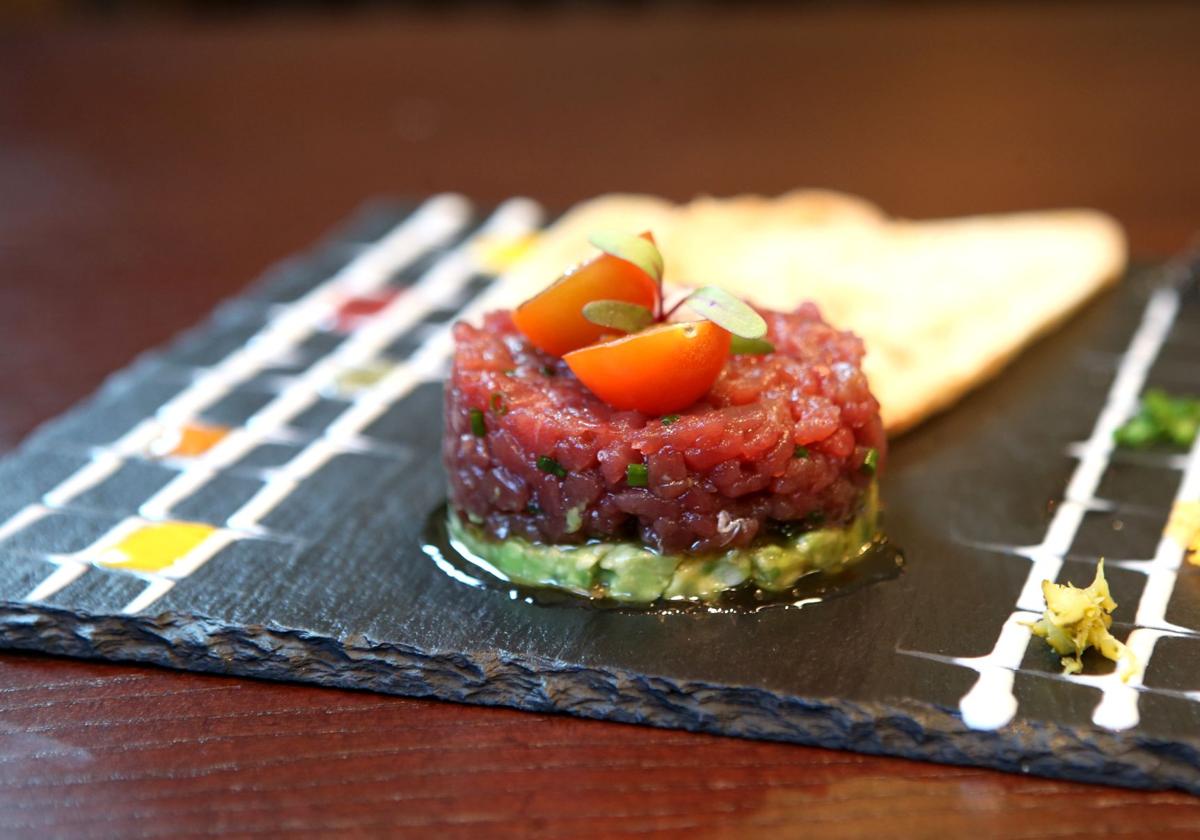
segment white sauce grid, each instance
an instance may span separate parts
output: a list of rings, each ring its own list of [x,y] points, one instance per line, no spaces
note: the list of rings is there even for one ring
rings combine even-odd
[[[1032,638],[1026,623],[1036,621],[1044,610],[1041,581],[1056,579],[1087,511],[1108,509],[1108,503],[1095,495],[1115,450],[1113,434],[1136,410],[1147,376],[1169,335],[1180,310],[1182,277],[1171,277],[1173,281],[1152,293],[1138,328],[1117,366],[1116,375],[1088,441],[1068,447],[1068,454],[1079,460],[1042,541],[1037,545],[1016,547],[984,546],[1027,558],[1032,562],[1013,611],[1004,622],[990,652],[978,657],[950,657],[913,650],[898,651],[905,654],[949,663],[977,671],[978,677],[970,690],[959,701],[960,716],[968,727],[983,730],[999,729],[1011,722],[1019,710],[1013,684]],[[1197,637],[1196,631],[1167,622],[1166,613],[1186,548],[1163,535],[1151,560],[1118,560],[1107,563],[1147,576],[1136,613],[1135,626],[1125,641],[1138,660],[1138,671],[1125,683],[1116,669],[1104,675],[1055,675],[1051,677],[1098,689],[1102,695],[1092,714],[1093,724],[1112,730],[1127,730],[1139,724],[1138,699],[1145,689],[1143,680],[1157,641],[1165,636]],[[1174,501],[1200,500],[1200,440],[1186,456],[1152,456],[1157,465],[1184,472]]]
[[[539,230],[544,217],[543,209],[530,199],[516,198],[503,203],[463,242],[441,256],[412,284],[332,351],[289,382],[250,418],[198,457],[178,462],[179,474],[142,503],[136,516],[127,517],[82,551],[45,557],[57,567],[22,599],[35,602],[51,597],[104,559],[121,540],[148,524],[173,521],[172,509],[259,444],[291,439],[287,422],[315,403],[340,374],[372,360],[387,345],[439,306],[453,305],[471,279],[485,272],[474,252],[480,238],[519,237]],[[333,321],[342,301],[379,291],[391,275],[467,229],[474,208],[461,196],[443,195],[428,200],[382,238],[364,248],[339,271],[293,303],[280,306],[261,331],[215,366],[198,371],[191,383],[156,412],[109,445],[94,450],[88,463],[44,494],[40,503],[26,506],[0,525],[0,539],[13,535],[56,510],[72,511],[72,501],[114,474],[128,460],[143,457],[157,437],[199,417],[201,411],[296,349],[299,343]],[[343,412],[287,462],[271,472],[263,486],[204,541],[161,572],[128,572],[144,579],[148,586],[122,610],[129,615],[147,610],[175,584],[235,540],[252,538],[295,542],[296,537],[264,529],[259,522],[332,457],[343,452],[393,452],[395,448],[374,442],[359,434],[371,421],[422,382],[437,378],[452,348],[451,321],[430,330],[423,345],[378,381],[357,393]],[[471,317],[495,294],[495,290],[467,302],[457,317]]]

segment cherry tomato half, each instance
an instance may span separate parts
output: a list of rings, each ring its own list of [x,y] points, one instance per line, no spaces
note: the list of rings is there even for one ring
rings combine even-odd
[[[696,402],[710,390],[729,357],[732,334],[708,321],[663,324],[641,332],[585,347],[566,354],[564,360],[580,380],[594,393],[610,405],[620,409],[634,409],[650,415],[666,414],[684,409]]]
[[[600,340],[612,331],[588,321],[582,314],[583,307],[589,302],[608,299],[624,301],[644,306],[653,312],[657,310],[659,291],[656,281],[633,263],[608,254],[602,254],[562,277],[555,283],[517,308],[513,314],[514,323],[533,345],[548,353],[559,356]],[[651,234],[647,232],[641,236],[653,242]]]

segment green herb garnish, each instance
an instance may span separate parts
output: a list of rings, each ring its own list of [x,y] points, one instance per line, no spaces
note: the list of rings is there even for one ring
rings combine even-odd
[[[543,511],[536,502],[530,502],[526,505],[525,512],[530,515],[540,515]]]
[[[775,352],[775,346],[769,341],[765,339],[752,339],[744,338],[735,334],[732,338],[730,351],[732,355],[763,355]]]
[[[639,236],[616,232],[600,232],[591,236],[588,241],[601,251],[631,263],[645,272],[657,283],[661,284],[664,267],[664,261],[656,245],[652,242]]]
[[[663,426],[669,426],[673,424],[680,419],[680,414],[670,414],[662,417],[661,422]]]
[[[793,456],[795,458],[809,458],[809,450],[804,446],[800,445],[796,445],[794,449]]]
[[[484,437],[486,434],[486,426],[483,412],[478,409],[471,409],[469,413],[470,423],[472,433],[477,437]]]
[[[566,478],[567,472],[557,460],[550,456],[542,455],[537,458],[536,465],[539,470],[552,474],[559,478]]]
[[[728,292],[716,286],[705,286],[687,296],[686,303],[697,313],[738,337],[751,340],[761,339],[767,333],[767,325],[764,319],[750,306]]]
[[[646,487],[648,484],[648,470],[645,464],[634,464],[632,463],[627,466],[626,477],[627,482],[630,486],[637,487]]]
[[[585,304],[582,309],[583,316],[593,324],[627,333],[633,333],[644,329],[654,323],[654,314],[646,307],[624,301],[614,300],[596,300]]]
[[[879,455],[878,451],[874,448],[869,448],[866,453],[860,470],[867,475],[874,475],[877,471]]]
[[[1142,450],[1159,444],[1178,448],[1187,448],[1194,442],[1200,429],[1200,398],[1169,395],[1161,389],[1149,389],[1143,396],[1137,413],[1114,432],[1114,441],[1118,446]]]
[[[696,313],[732,334],[730,354],[761,355],[774,352],[774,345],[763,338],[767,332],[767,323],[754,308],[720,287],[706,286],[694,291],[678,301],[665,313],[659,305],[653,310],[631,302],[607,299],[590,301],[581,308],[584,318],[593,324],[628,334],[637,333],[657,323],[669,322],[672,314],[683,304],[689,305]],[[660,299],[664,262],[656,245],[647,238],[620,233],[602,232],[592,236],[589,241],[601,251],[638,266],[659,285]]]

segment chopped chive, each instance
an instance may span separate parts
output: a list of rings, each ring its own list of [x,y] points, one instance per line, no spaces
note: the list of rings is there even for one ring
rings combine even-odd
[[[648,486],[648,470],[645,464],[634,464],[632,463],[627,466],[626,476],[627,482],[630,486],[639,487],[644,487]]]
[[[875,448],[869,448],[864,458],[861,469],[865,475],[874,475],[877,469],[879,454]]]
[[[681,418],[679,414],[670,414],[661,418],[661,422],[663,426],[670,426]]]
[[[538,469],[544,472],[550,473],[560,478],[566,477],[567,471],[553,457],[544,455],[538,457],[536,463]]]
[[[801,445],[796,445],[794,449],[793,456],[795,458],[808,458],[810,453],[806,447]]]
[[[499,392],[492,392],[490,399],[490,406],[492,411],[499,415],[503,415],[507,413],[508,409],[504,402],[503,395]]]
[[[478,409],[471,409],[469,413],[470,419],[470,424],[472,432],[476,437],[484,437],[487,431],[483,412]]]
[[[525,511],[527,514],[536,516],[541,514],[542,510],[536,502],[531,501],[526,506]]]

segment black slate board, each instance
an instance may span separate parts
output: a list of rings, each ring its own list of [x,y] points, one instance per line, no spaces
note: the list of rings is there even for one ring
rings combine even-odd
[[[1172,501],[1188,469],[1196,474],[1196,455],[1105,453],[1059,576],[1083,585],[1103,553],[1118,602],[1116,633],[1156,639],[1142,686],[1114,703],[1138,723],[1113,731],[1093,722],[1112,665],[1089,655],[1084,679],[1062,678],[1054,655],[1041,643],[1019,646],[1010,665],[988,656],[1018,603],[1032,563],[1027,547],[1042,544],[1120,370],[1135,394],[1148,384],[1200,391],[1200,299],[1174,290],[1160,270],[1137,271],[956,408],[896,442],[883,486],[890,534],[908,556],[905,574],[822,604],[750,614],[654,614],[529,605],[501,590],[472,588],[443,574],[420,549],[425,517],[443,501],[444,481],[438,460],[440,385],[448,323],[491,279],[467,258],[480,238],[541,223],[539,207],[510,201],[489,218],[455,197],[413,208],[384,202],[370,205],[308,253],[290,259],[199,328],[113,377],[92,400],[40,430],[0,465],[0,644],[10,647],[580,715],[1135,786],[1173,786],[1200,793],[1200,569],[1183,564],[1156,623],[1135,626],[1146,585],[1178,560],[1150,566]],[[191,557],[156,574],[102,566],[121,532],[161,518],[217,527]],[[187,420],[239,429],[202,459],[155,457],[161,432]],[[1015,718],[998,728],[971,729],[959,709],[981,672],[1016,701]],[[348,391],[341,372],[382,360],[396,364],[381,396]],[[403,296],[380,316],[388,292]],[[1126,352],[1140,327],[1136,360]]]

